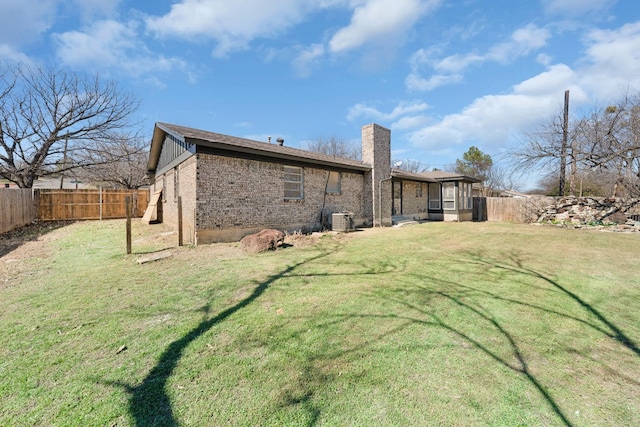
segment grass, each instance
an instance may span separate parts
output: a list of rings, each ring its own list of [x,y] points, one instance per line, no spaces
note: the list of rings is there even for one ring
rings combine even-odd
[[[162,243],[142,236],[157,230],[134,222],[134,255],[124,255],[124,223],[120,221],[73,223],[51,244],[49,256],[32,259],[0,288],[0,426],[209,426],[214,425],[255,426],[564,425],[579,426],[640,425],[640,236],[497,223],[430,223],[394,229],[376,229],[345,235],[327,235],[311,243],[294,239],[293,246],[260,255],[245,254],[236,243],[176,248],[173,257],[139,266],[135,261],[141,253],[162,249]]]

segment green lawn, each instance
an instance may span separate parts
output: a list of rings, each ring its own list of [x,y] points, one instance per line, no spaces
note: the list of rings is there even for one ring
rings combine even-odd
[[[50,252],[24,262],[11,260],[11,252],[0,259],[17,265],[0,286],[0,426],[309,426],[540,425],[605,426],[640,425],[640,234],[625,234],[494,223],[428,223],[395,229],[371,229],[346,235],[327,235],[311,242],[298,238],[288,247],[260,255],[244,254],[236,243],[176,248],[172,257],[147,264],[135,263],[140,254],[163,248],[163,241],[143,236],[161,233],[159,228],[135,223],[134,255],[125,255],[124,221],[77,223],[55,231],[60,237],[47,243]]]

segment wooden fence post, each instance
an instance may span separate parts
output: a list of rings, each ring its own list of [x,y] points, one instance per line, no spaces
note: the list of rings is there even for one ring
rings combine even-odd
[[[131,236],[131,197],[127,195],[125,199],[126,209],[126,217],[127,215],[126,224],[126,236],[127,254],[131,254],[132,250],[131,245],[132,247]]]

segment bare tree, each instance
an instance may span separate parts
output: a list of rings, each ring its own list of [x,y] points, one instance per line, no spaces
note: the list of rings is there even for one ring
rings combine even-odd
[[[640,194],[640,95],[632,96],[626,95],[616,103],[594,111],[586,131],[587,137],[591,143],[588,148],[587,157],[587,163],[591,169],[605,170],[614,175],[616,181],[612,193],[614,197],[620,194],[624,189],[628,195],[636,196]]]
[[[413,159],[406,159],[404,160],[392,160],[392,165],[398,169],[404,170],[408,172],[415,173],[427,172],[429,169],[429,165]]]
[[[79,176],[90,182],[104,184],[127,189],[135,189],[148,184],[146,160],[147,162],[149,143],[143,138],[132,139],[127,134],[118,139],[114,138],[108,145],[98,142],[97,149],[88,151],[82,156],[83,163],[91,166],[85,166],[78,172]]]
[[[101,82],[98,76],[87,78],[59,69],[44,69],[18,65],[1,67],[0,76],[0,177],[15,183],[20,187],[29,188],[37,178],[95,164],[87,152],[98,152],[120,142],[123,134],[127,134],[133,125],[129,120],[140,104],[132,97],[120,91],[114,82]]]
[[[331,156],[355,160],[360,160],[361,156],[360,148],[354,144],[335,136],[328,137],[321,137],[305,143],[305,147],[307,150]]]
[[[567,147],[563,146],[565,128],[563,114],[559,113],[551,116],[546,120],[539,123],[537,128],[525,134],[523,143],[509,154],[515,162],[515,168],[525,172],[536,169],[547,174],[563,169],[560,162],[568,161],[570,165],[569,190],[571,194],[575,194],[577,176],[580,170],[585,165],[586,153],[583,146],[585,134],[584,132],[586,124],[585,120],[574,120],[569,123],[567,134]]]

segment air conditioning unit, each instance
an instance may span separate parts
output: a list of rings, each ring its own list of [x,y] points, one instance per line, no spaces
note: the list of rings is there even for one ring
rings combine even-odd
[[[332,214],[332,231],[347,232],[355,230],[354,219],[354,214],[350,212],[339,212]]]

